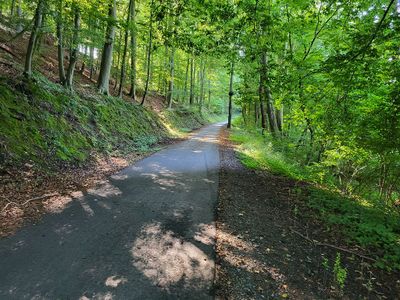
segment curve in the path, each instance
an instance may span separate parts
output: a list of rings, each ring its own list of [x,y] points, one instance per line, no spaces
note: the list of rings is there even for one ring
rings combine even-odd
[[[194,134],[188,140],[171,146],[123,170],[96,188],[79,195],[58,213],[46,215],[39,224],[26,227],[13,236],[0,240],[0,299],[212,299],[212,285],[214,273],[214,240],[215,236],[214,215],[217,198],[219,163],[218,135],[221,123],[203,128]]]

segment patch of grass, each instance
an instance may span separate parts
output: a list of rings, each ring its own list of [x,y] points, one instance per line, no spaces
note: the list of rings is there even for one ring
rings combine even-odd
[[[345,236],[349,243],[355,243],[370,250],[377,260],[377,267],[400,270],[400,228],[399,215],[395,212],[386,210],[380,206],[376,206],[361,198],[351,198],[343,195],[333,186],[328,182],[324,185],[316,185],[320,182],[318,173],[313,173],[314,168],[303,166],[290,156],[290,152],[285,149],[284,141],[273,141],[271,137],[267,135],[263,136],[253,129],[235,127],[231,133],[231,140],[238,143],[237,150],[242,163],[249,168],[263,170],[297,180],[308,181],[310,184],[306,192],[306,205],[315,212],[315,217],[323,221],[328,228],[336,228]],[[303,213],[311,213],[307,211]]]
[[[236,128],[232,130],[231,137],[232,141],[239,143],[238,149],[241,161],[248,167],[254,169],[262,169],[277,175],[281,175],[293,178],[299,180],[304,180],[307,176],[301,169],[301,167],[297,164],[288,160],[285,156],[278,152],[274,151],[272,142],[255,131],[238,129]]]

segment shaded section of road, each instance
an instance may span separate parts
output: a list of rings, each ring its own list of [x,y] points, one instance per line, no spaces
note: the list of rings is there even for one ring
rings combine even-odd
[[[15,235],[0,241],[0,299],[175,299],[179,298],[202,299],[212,298],[212,285],[214,273],[214,241],[215,237],[214,214],[217,198],[219,160],[218,145],[218,134],[222,124],[207,126],[193,135],[189,140],[169,147],[145,159],[113,176],[97,188],[75,195],[75,200],[56,208],[57,213],[47,215],[39,224],[22,229]]]

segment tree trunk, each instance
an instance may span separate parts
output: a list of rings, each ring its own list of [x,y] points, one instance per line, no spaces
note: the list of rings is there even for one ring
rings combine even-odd
[[[142,99],[140,105],[143,105],[146,99],[147,93],[148,93],[150,77],[151,63],[152,44],[153,32],[153,8],[154,0],[152,0],[151,3],[150,21],[149,26],[149,40],[148,44],[147,61],[147,73],[145,87]]]
[[[231,63],[230,77],[229,92],[229,96],[228,113],[228,121],[227,128],[231,128],[232,114],[232,98],[234,93],[233,90],[233,84],[234,68],[234,64],[232,61]]]
[[[109,7],[109,14],[110,20],[107,25],[107,29],[106,33],[105,42],[103,48],[101,63],[100,72],[98,80],[98,89],[99,93],[103,93],[104,94],[109,95],[109,82],[110,74],[112,63],[112,57],[113,47],[115,35],[115,25],[114,23],[116,19],[116,0],[111,0]]]
[[[14,15],[15,7],[15,1],[17,0],[13,0],[11,1],[10,14],[10,19],[12,19]]]
[[[90,80],[92,80],[94,73],[94,47],[95,46],[91,45],[89,50],[90,62]]]
[[[63,37],[63,19],[62,15],[63,7],[63,0],[59,0],[58,2],[58,6],[57,25],[56,23],[57,31],[57,36],[58,42],[57,46],[58,54],[58,66],[59,80],[61,85],[64,85],[66,80],[65,75],[64,62],[64,58]]]
[[[175,53],[175,49],[176,48],[172,47],[170,57],[170,70],[168,88],[168,97],[167,95],[168,107],[171,108],[172,106],[173,97],[174,87],[174,79],[175,65],[174,59]]]
[[[262,86],[262,90],[265,95],[261,98],[265,98],[267,106],[266,109],[268,117],[269,125],[270,130],[273,135],[277,134],[278,130],[278,127],[276,119],[275,110],[273,102],[273,100],[270,88],[268,82],[269,81],[268,74],[268,68],[267,57],[266,53],[262,53],[261,58],[261,67],[262,79],[263,79],[261,84]]]
[[[70,57],[69,66],[67,72],[65,84],[68,89],[72,90],[73,86],[73,79],[75,68],[77,62],[78,56],[79,31],[80,29],[80,12],[79,8],[76,3],[73,4],[74,8],[74,28],[72,41]]]
[[[119,34],[117,52],[117,60],[114,66],[114,72],[111,73],[114,73],[114,82],[113,91],[115,91],[118,85],[118,72],[120,64],[121,55],[122,41],[122,30],[119,30]]]
[[[283,104],[281,108],[282,109],[277,109],[276,111],[276,115],[277,125],[280,132],[284,131],[283,130]]]
[[[193,52],[190,59],[190,87],[189,104],[191,105],[193,104],[194,96],[194,61]]]
[[[261,117],[261,126],[264,130],[267,126],[266,125],[266,115],[264,107],[265,97],[265,80],[266,82],[265,75],[265,69],[263,66],[262,57],[261,59],[260,77],[259,88],[259,102]]]
[[[122,60],[119,89],[118,93],[119,97],[122,97],[123,93],[123,87],[125,79],[125,75],[126,71],[125,64],[127,53],[128,46],[129,28],[130,23],[131,19],[131,14],[132,0],[130,0],[128,6],[128,14],[126,23],[126,27],[124,39],[124,46]]]
[[[136,13],[135,9],[136,5],[135,0],[131,0],[131,12],[130,10],[131,16],[131,53],[130,51],[131,57],[131,61],[130,80],[131,82],[130,95],[135,102],[136,100],[136,72],[137,74],[136,65],[136,55],[137,57],[136,50],[137,45],[136,38]]]
[[[187,88],[189,72],[190,60],[190,58],[187,59],[187,60],[185,76],[184,87],[184,91],[183,100],[184,98],[183,102],[185,102],[187,99]]]
[[[22,19],[22,15],[21,0],[17,0],[16,7],[16,14],[17,18],[16,31],[18,33],[22,32],[23,28]]]
[[[31,33],[30,38],[28,44],[26,56],[25,61],[24,71],[24,75],[28,78],[30,78],[32,74],[32,63],[35,47],[37,44],[38,36],[39,32],[41,29],[43,18],[43,12],[45,4],[45,0],[39,0],[39,1],[36,8],[33,27]]]
[[[204,96],[205,72],[206,65],[205,61],[202,61],[200,67],[201,68],[200,71],[201,76],[200,77],[200,100],[199,107],[201,113],[202,109],[204,102],[205,94]]]

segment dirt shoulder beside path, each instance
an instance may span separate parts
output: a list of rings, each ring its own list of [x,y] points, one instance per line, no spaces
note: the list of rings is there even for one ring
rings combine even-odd
[[[168,145],[185,140],[181,138],[175,139],[166,139],[161,143],[153,146],[155,150],[143,153],[135,152],[125,155],[113,156],[97,155],[92,157],[91,161],[80,167],[63,166],[57,171],[46,171],[38,169],[34,164],[27,163],[23,166],[18,168],[0,168],[0,238],[12,234],[25,223],[33,223],[39,220],[45,213],[56,213],[64,208],[76,195],[96,186],[102,183],[111,175],[141,159]]]
[[[217,256],[216,281],[217,299],[330,299],[334,298],[347,299],[399,299],[400,291],[399,274],[390,274],[372,267],[370,261],[334,248],[340,239],[329,233],[323,231],[323,227],[312,216],[312,211],[304,212],[304,202],[296,191],[306,190],[306,184],[283,177],[275,176],[265,172],[246,169],[237,158],[232,144],[228,137],[228,130],[221,132],[221,144],[220,151],[221,163],[219,197],[219,205],[217,213],[217,239],[216,246]],[[343,290],[334,276],[338,274],[344,269],[346,273]],[[332,245],[334,247],[317,245],[311,239]],[[340,254],[340,263],[335,265],[337,254]]]

